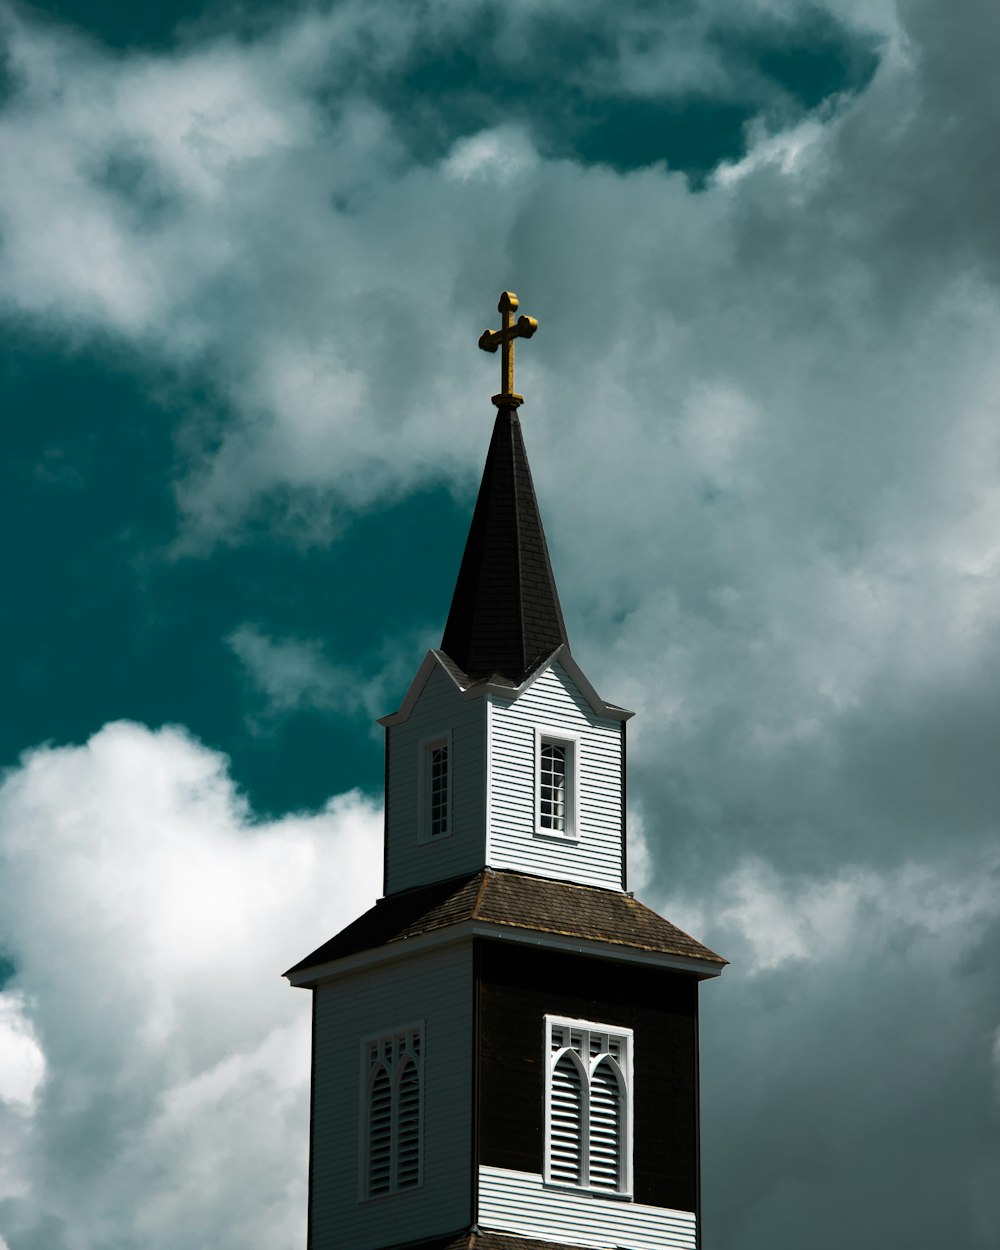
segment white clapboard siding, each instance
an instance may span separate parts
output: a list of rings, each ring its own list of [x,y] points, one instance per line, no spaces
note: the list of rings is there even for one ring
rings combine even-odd
[[[402,960],[318,986],[315,992],[314,1071],[311,1153],[310,1250],[373,1250],[411,1237],[415,1240],[471,1223],[473,984],[471,944]],[[422,1023],[421,1056],[423,1088],[422,1183],[394,1194],[359,1200],[360,1139],[363,1073],[361,1040]],[[412,1129],[405,1124],[400,1136],[402,1150],[413,1150]]]
[[[479,1167],[479,1225],[482,1229],[589,1247],[622,1247],[626,1250],[696,1250],[696,1218],[694,1213],[634,1203],[604,1195],[544,1186],[541,1175],[490,1167]]]
[[[483,699],[464,700],[447,673],[435,666],[407,720],[388,729],[387,840],[387,893],[479,870],[485,865],[485,709]],[[451,833],[439,839],[421,841],[419,835],[420,772],[423,742],[451,732],[450,759]]]
[[[490,768],[489,861],[493,868],[510,869],[613,889],[623,889],[622,806],[622,738],[620,722],[597,716],[561,665],[555,663],[513,702],[490,695],[488,742]],[[536,729],[567,733],[575,738],[576,806],[574,839],[537,836],[535,804]]]

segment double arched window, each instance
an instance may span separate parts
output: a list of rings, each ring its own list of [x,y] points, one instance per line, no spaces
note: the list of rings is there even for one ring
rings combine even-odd
[[[362,1192],[365,1197],[382,1196],[418,1186],[421,1180],[422,1096],[422,1029],[416,1026],[386,1036],[367,1040],[363,1047],[364,1074],[363,1107]]]
[[[631,1193],[631,1100],[632,1031],[587,1022],[547,1016],[546,1121],[545,1181],[621,1195]]]

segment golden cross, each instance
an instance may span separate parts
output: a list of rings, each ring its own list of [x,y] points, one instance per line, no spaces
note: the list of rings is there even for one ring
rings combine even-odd
[[[496,407],[518,407],[523,401],[523,396],[514,392],[514,340],[518,337],[530,338],[539,327],[536,319],[522,315],[514,322],[514,313],[518,307],[518,298],[513,292],[506,291],[501,294],[497,309],[503,314],[502,329],[494,331],[485,330],[479,338],[478,345],[482,350],[494,352],[502,345],[501,392],[491,398]]]

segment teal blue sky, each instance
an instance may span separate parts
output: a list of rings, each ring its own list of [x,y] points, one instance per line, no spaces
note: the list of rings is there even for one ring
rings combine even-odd
[[[32,542],[14,547],[4,650],[22,658],[14,673],[14,707],[0,741],[5,765],[38,741],[79,742],[109,719],[180,723],[231,757],[235,778],[261,812],[318,806],[334,789],[381,786],[380,743],[331,710],[319,718],[304,707],[261,736],[240,666],[224,638],[250,619],[268,634],[320,641],[327,654],[371,670],[386,634],[416,632],[435,642],[446,612],[474,484],[469,464],[461,475],[429,468],[426,482],[365,509],[332,508],[326,529],[304,547],[280,525],[289,500],[279,484],[231,544],[177,558],[171,551],[181,525],[176,486],[232,415],[205,366],[167,369],[149,353],[100,336],[83,342],[70,330],[14,316],[3,344],[3,407],[11,416],[3,495],[8,533],[31,532]],[[584,21],[569,10],[540,11],[530,22],[538,47],[529,58],[504,55],[496,10],[480,5],[444,37],[430,23],[399,60],[372,76],[361,55],[349,66],[349,92],[363,88],[394,122],[407,160],[429,166],[500,116],[528,127],[542,152],[554,159],[604,164],[623,172],[666,163],[699,184],[711,168],[745,155],[747,123],[773,108],[791,123],[840,94],[862,89],[876,68],[876,37],[851,31],[819,8],[780,18],[762,15],[707,30],[708,45],[753,81],[753,92],[704,99],[665,89],[630,98],[612,78],[597,92],[588,87],[614,57],[618,23],[610,14]],[[132,56],[165,54],[219,38],[260,39],[283,21],[280,7],[247,14],[221,7],[50,5],[36,15],[42,29],[63,30]],[[141,152],[108,156],[103,174],[141,218],[168,211],[169,194],[153,192]],[[193,420],[198,424],[196,449],[178,446],[178,431]],[[314,98],[322,110],[338,107],[318,85]],[[389,697],[398,700],[406,677],[401,670]],[[479,416],[483,440],[488,432],[488,403]],[[426,455],[435,458],[430,427]]]
[[[629,784],[634,888],[733,962],[703,996],[705,1244],[718,1250],[935,1244],[993,1250],[1000,1236],[997,785],[1000,525],[1000,238],[996,225],[998,11],[987,0],[802,2],[432,3],[233,5],[0,2],[0,516],[6,538],[0,639],[6,676],[0,732],[0,1145],[0,1250],[294,1246],[304,1238],[307,1006],[276,975],[369,904],[377,893],[383,756],[374,718],[395,708],[427,647],[439,642],[492,422],[496,361],[475,348],[505,286],[542,327],[517,359],[524,427],[574,654],[604,697],[633,707]]]

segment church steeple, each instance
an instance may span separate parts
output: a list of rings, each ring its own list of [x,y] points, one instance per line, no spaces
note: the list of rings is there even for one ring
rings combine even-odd
[[[504,352],[496,423],[441,648],[427,653],[398,710],[380,721],[386,730],[385,895],[374,907],[287,972],[290,982],[314,991],[308,1250],[693,1250],[700,1244],[698,1132],[698,983],[721,973],[725,960],[636,900],[626,889],[625,710],[601,698],[571,655],[518,420],[513,367],[514,339],[535,333],[533,318],[514,319],[517,297],[502,294],[503,328],[483,333],[479,346]]]
[[[568,640],[516,408],[499,407],[480,488],[440,650],[473,680],[498,675],[518,685],[544,660]]]

